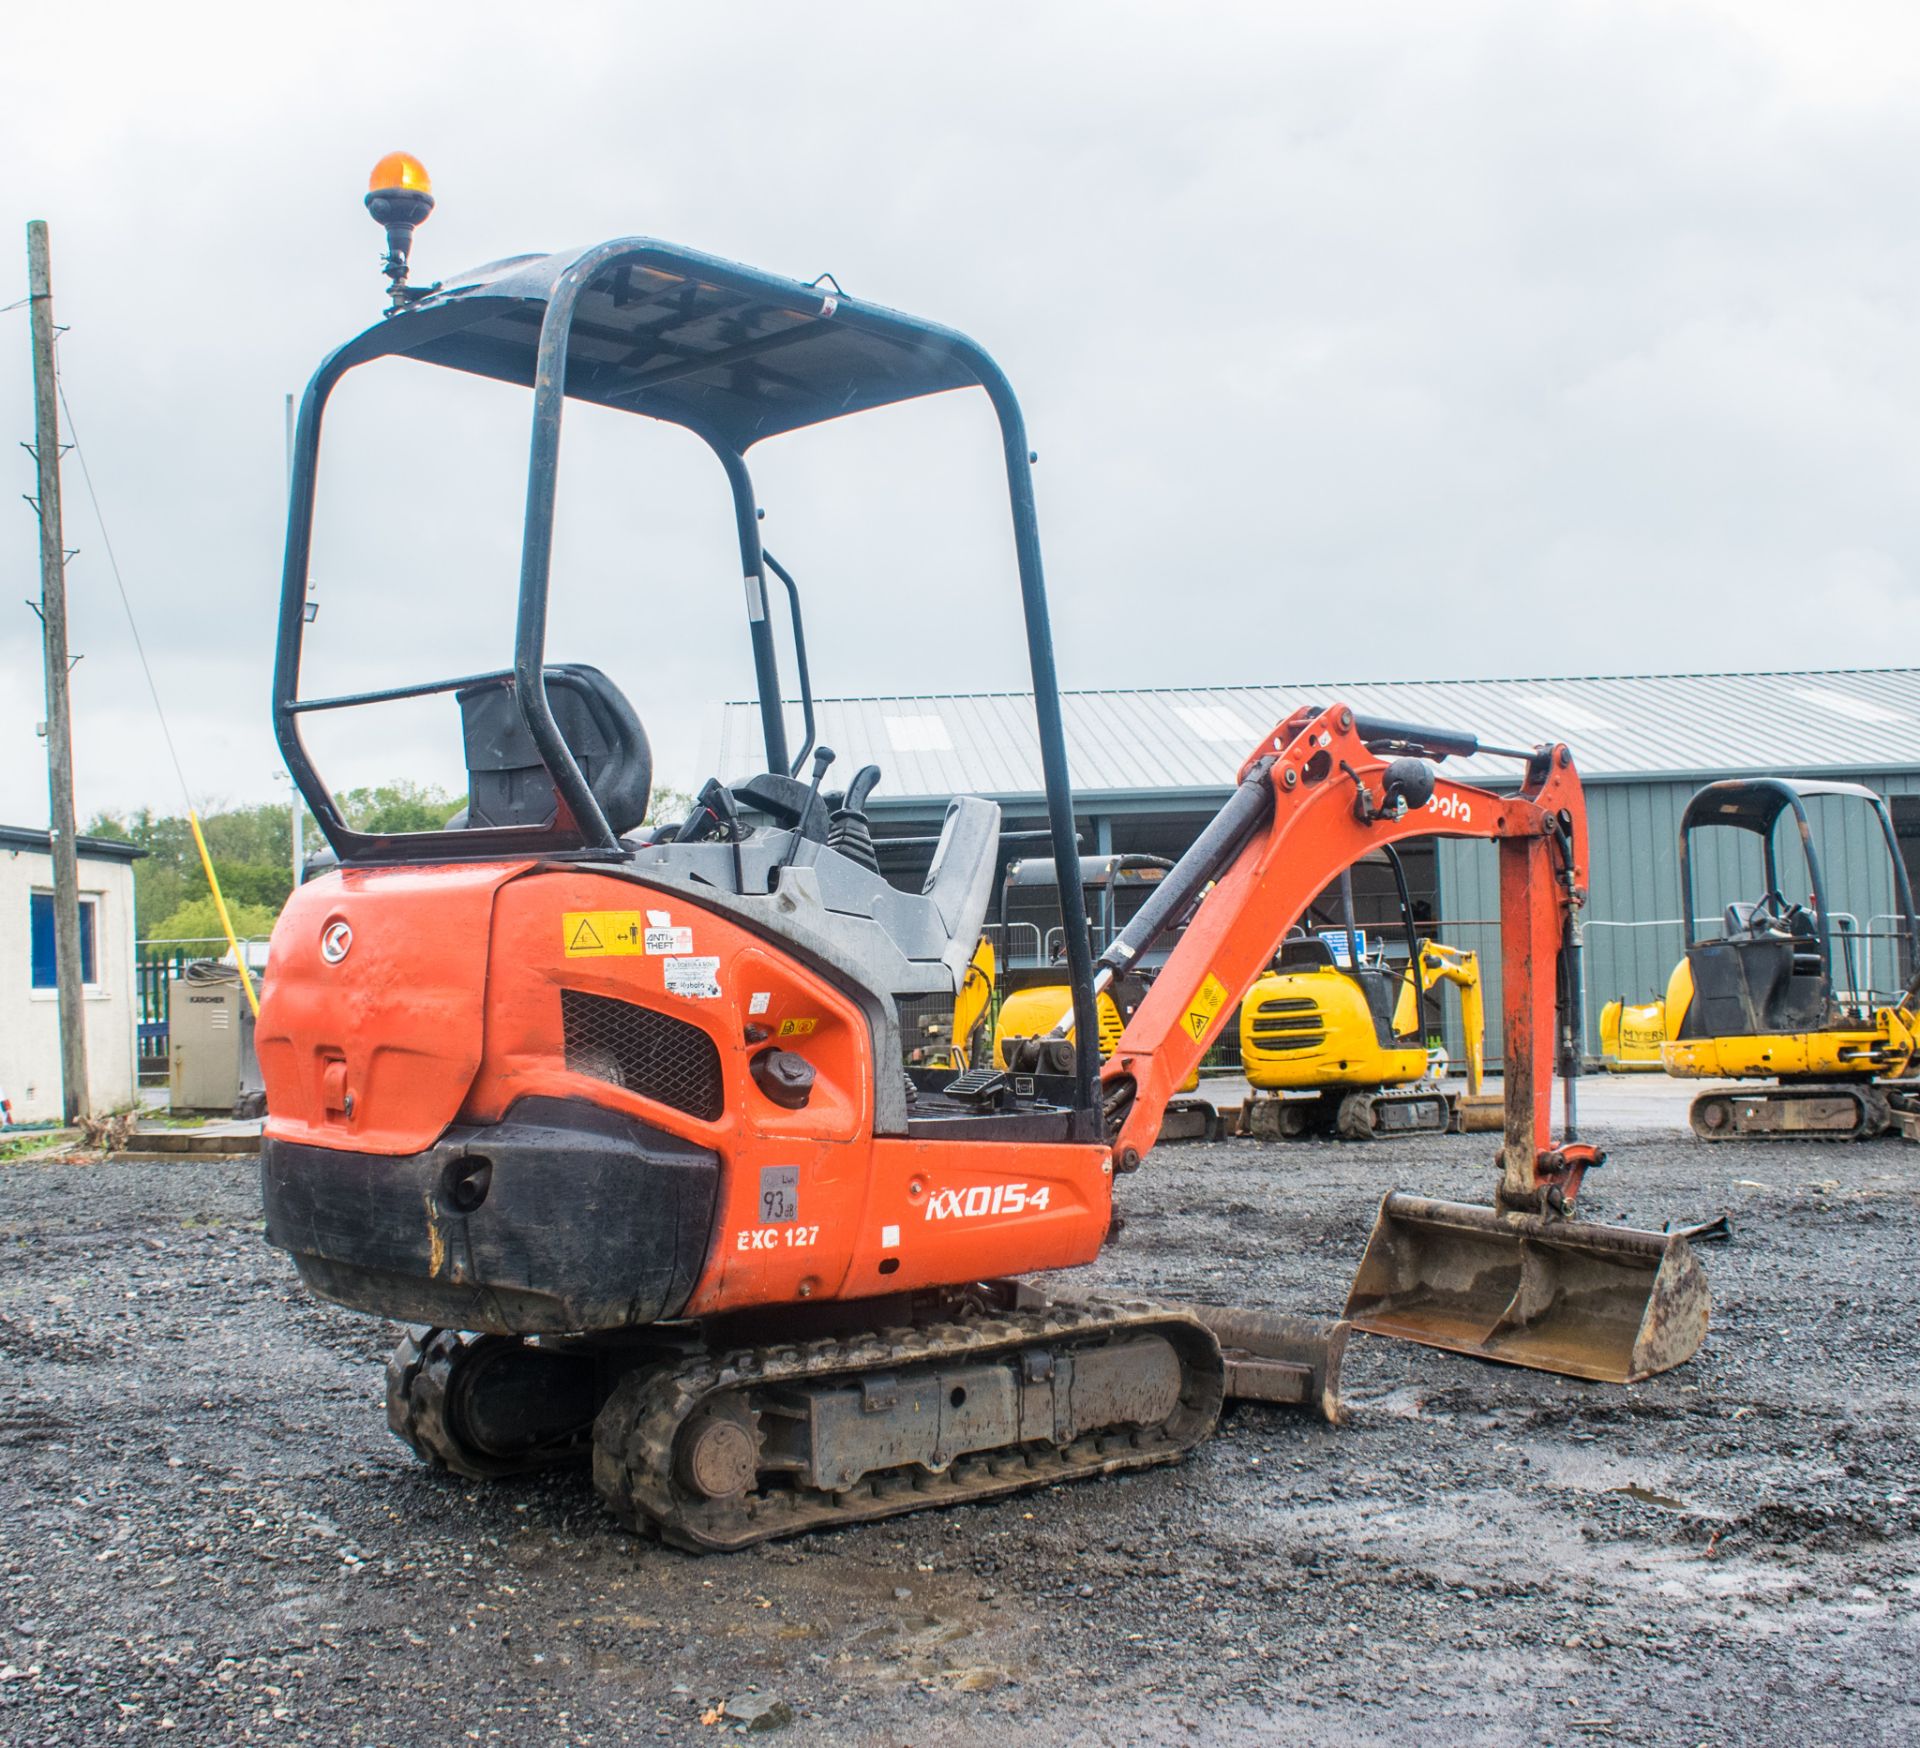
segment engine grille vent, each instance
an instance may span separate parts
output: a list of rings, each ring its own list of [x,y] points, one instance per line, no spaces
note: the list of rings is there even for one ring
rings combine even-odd
[[[1324,1044],[1326,1037],[1325,1023],[1317,1002],[1309,997],[1277,997],[1261,1001],[1254,1010],[1251,1034],[1257,1049],[1268,1052],[1284,1052],[1314,1049]]]
[[[579,991],[560,991],[566,1068],[612,1084],[703,1120],[717,1120],[724,1111],[724,1085],[719,1052],[710,1035],[694,1024],[628,1002]]]

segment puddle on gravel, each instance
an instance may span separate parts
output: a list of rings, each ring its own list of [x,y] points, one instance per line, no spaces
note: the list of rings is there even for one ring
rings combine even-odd
[[[1689,1511],[1694,1509],[1681,1499],[1655,1491],[1637,1483],[1609,1486],[1608,1492],[1625,1496],[1640,1502],[1675,1511]]]
[[[1350,1416],[1380,1415],[1391,1419],[1457,1423],[1480,1428],[1497,1428],[1503,1424],[1499,1414],[1462,1401],[1456,1389],[1435,1389],[1429,1386],[1401,1385],[1378,1395],[1345,1393],[1343,1406]]]

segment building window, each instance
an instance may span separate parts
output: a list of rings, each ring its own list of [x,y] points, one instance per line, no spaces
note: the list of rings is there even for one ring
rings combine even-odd
[[[56,989],[57,982],[53,894],[35,890],[30,896],[31,914],[31,984],[34,989]],[[81,979],[84,986],[97,988],[97,898],[83,894],[79,899]]]

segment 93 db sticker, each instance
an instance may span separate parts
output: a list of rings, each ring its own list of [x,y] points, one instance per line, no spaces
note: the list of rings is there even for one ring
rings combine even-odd
[[[799,1168],[795,1166],[761,1167],[759,1204],[756,1211],[759,1225],[741,1230],[736,1237],[736,1249],[740,1251],[760,1251],[813,1248],[817,1244],[819,1227],[800,1224],[798,1189]]]
[[[764,1224],[794,1223],[799,1219],[798,1166],[762,1167],[760,1174],[760,1196],[759,1219]]]
[[[1051,1185],[1031,1186],[1024,1182],[976,1185],[963,1189],[936,1189],[929,1195],[923,1216],[928,1221],[1014,1215],[1034,1210],[1043,1211],[1049,1207]]]

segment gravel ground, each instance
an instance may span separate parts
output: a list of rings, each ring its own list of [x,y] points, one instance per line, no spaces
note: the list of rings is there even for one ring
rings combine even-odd
[[[395,1331],[314,1302],[260,1238],[254,1168],[214,1164],[0,1165],[0,1740],[24,1744],[141,1740],[386,1744],[710,1742],[745,1726],[701,1721],[721,1702],[759,1692],[791,1709],[780,1740],[840,1744],[1328,1742],[1635,1743],[1913,1741],[1920,1732],[1920,1477],[1915,1474],[1920,1151],[1903,1144],[1717,1146],[1622,1129],[1587,1199],[1595,1215],[1652,1224],[1731,1211],[1736,1241],[1702,1252],[1716,1298],[1714,1333],[1688,1368],[1629,1390],[1584,1385],[1360,1337],[1348,1356],[1349,1425],[1336,1430],[1275,1409],[1234,1408],[1213,1442],[1181,1467],[702,1560],[638,1542],[604,1520],[582,1474],[479,1487],[431,1475],[384,1432],[381,1366]],[[1491,1189],[1488,1136],[1401,1147],[1198,1145],[1164,1149],[1122,1187],[1128,1230],[1085,1281],[1332,1314],[1386,1183],[1478,1200]]]

